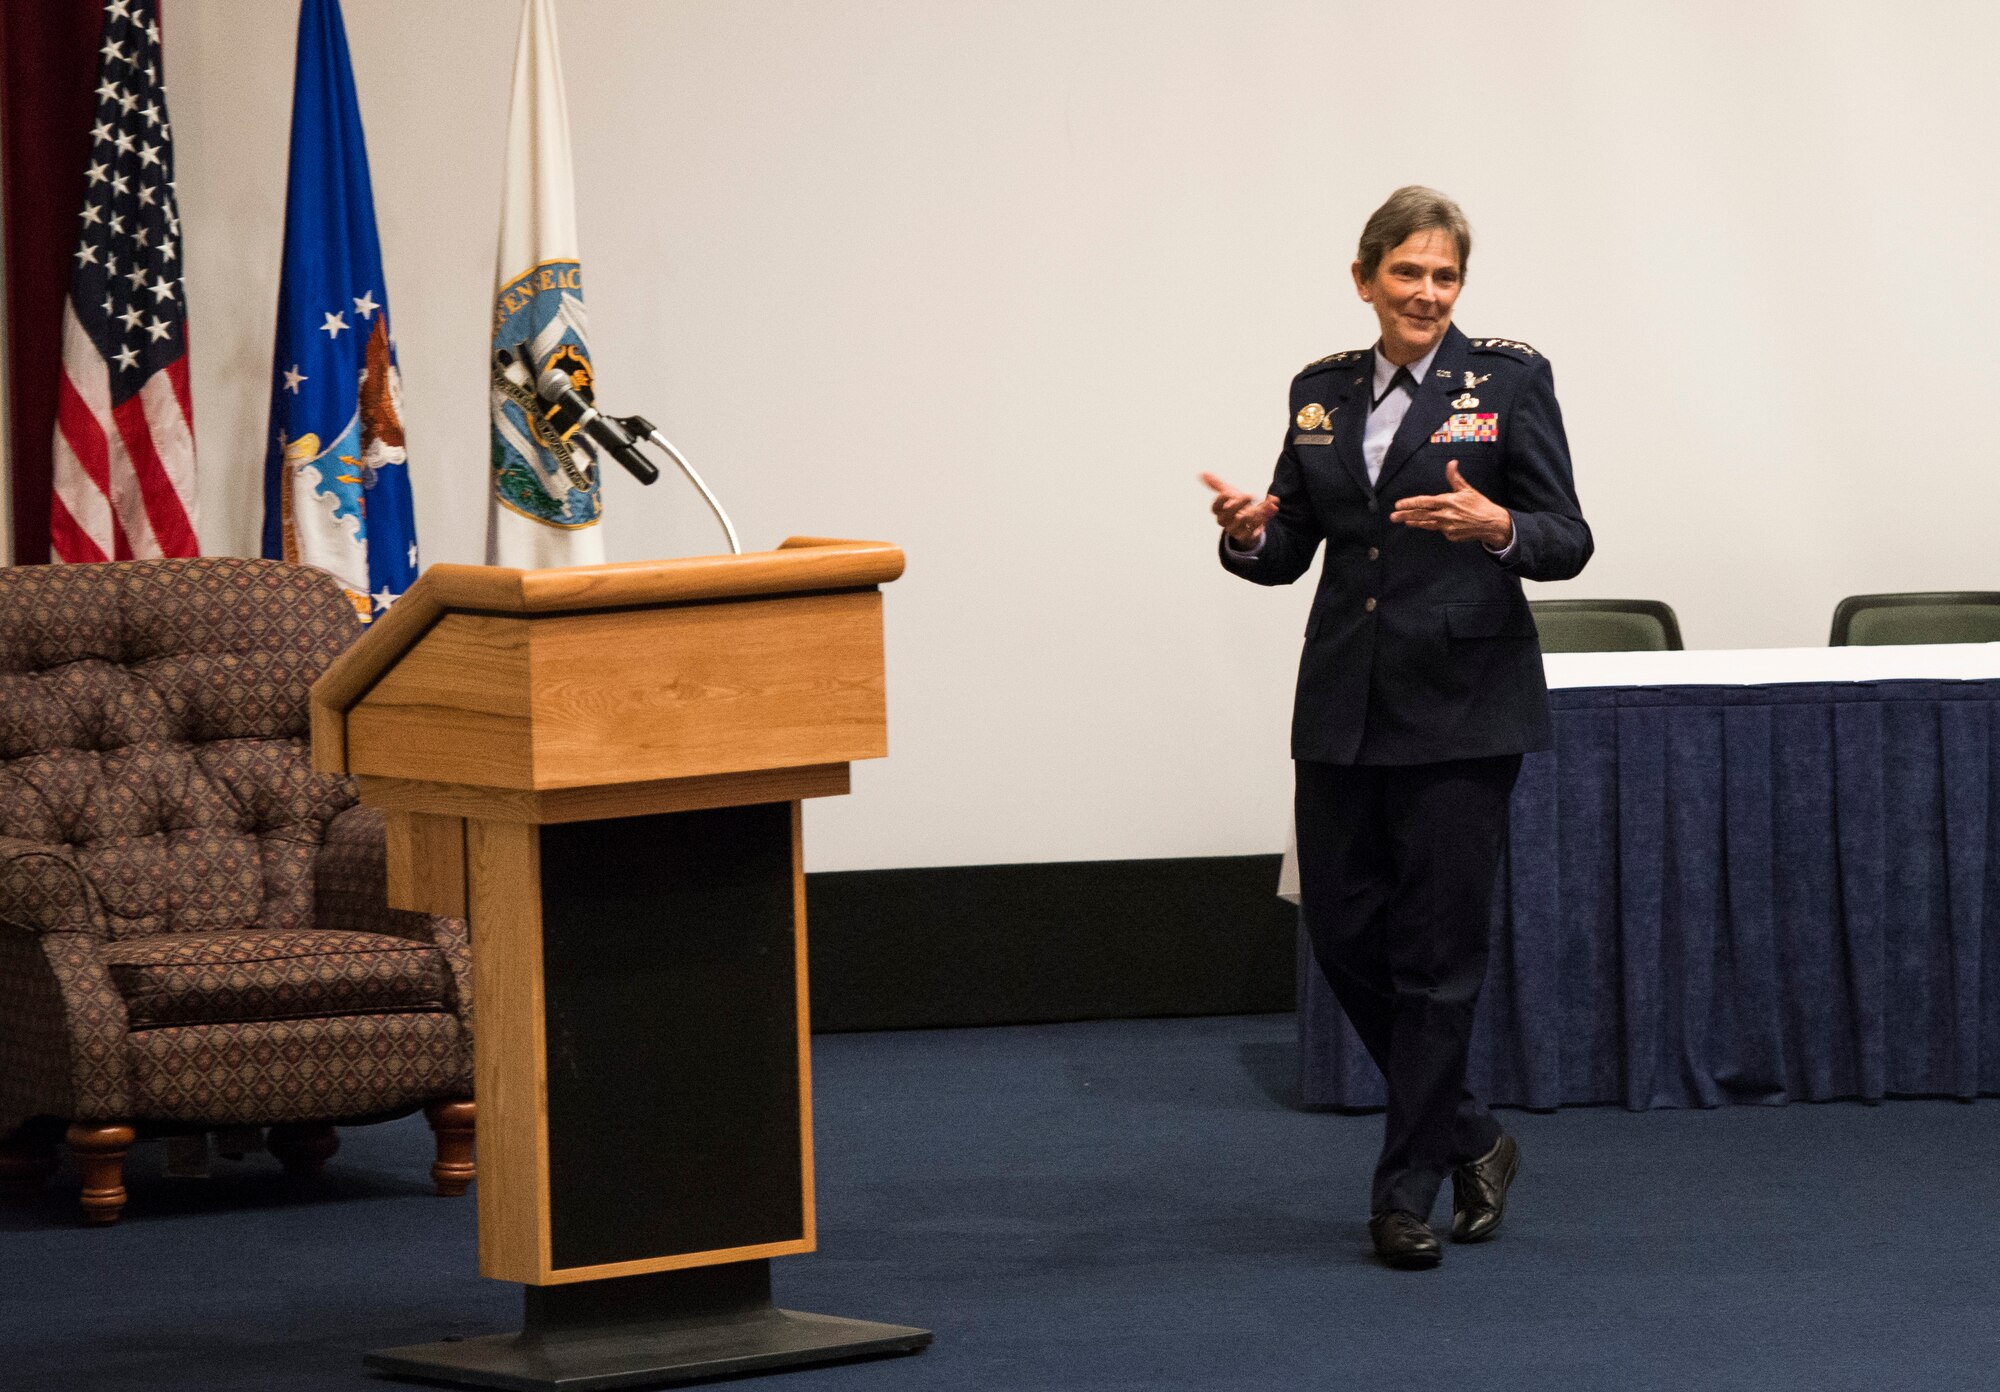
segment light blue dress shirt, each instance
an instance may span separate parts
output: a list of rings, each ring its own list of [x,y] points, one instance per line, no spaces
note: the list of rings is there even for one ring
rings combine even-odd
[[[1385,358],[1378,343],[1374,350],[1374,369],[1371,402],[1381,399],[1370,409],[1363,438],[1362,450],[1370,486],[1378,484],[1387,451],[1413,400],[1413,389],[1398,389],[1383,397],[1399,368]],[[1439,343],[1422,358],[1408,367],[1413,383],[1421,386],[1444,340],[1440,337]]]

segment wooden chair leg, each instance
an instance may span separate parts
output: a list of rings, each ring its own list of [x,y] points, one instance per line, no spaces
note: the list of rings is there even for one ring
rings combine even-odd
[[[431,1172],[439,1194],[446,1197],[462,1196],[475,1176],[474,1152],[475,1104],[470,1100],[437,1100],[426,1105],[425,1114],[436,1138],[436,1159]]]
[[[327,1123],[288,1123],[271,1126],[266,1144],[271,1154],[278,1159],[287,1174],[303,1178],[313,1178],[321,1174],[328,1160],[338,1151],[340,1142],[335,1127]]]
[[[33,1130],[25,1130],[0,1142],[0,1191],[20,1195],[32,1194],[44,1186],[57,1168],[59,1157],[56,1135]]]
[[[83,1172],[81,1204],[85,1221],[96,1226],[117,1223],[127,1200],[127,1192],[123,1184],[123,1162],[136,1134],[130,1125],[86,1123],[70,1124],[66,1133],[67,1143],[80,1162]]]

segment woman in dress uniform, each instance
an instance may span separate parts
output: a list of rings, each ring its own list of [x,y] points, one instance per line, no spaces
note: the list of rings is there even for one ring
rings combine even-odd
[[[1453,1240],[1481,1242],[1499,1229],[1520,1149],[1464,1084],[1471,1025],[1486,966],[1493,888],[1521,755],[1551,744],[1549,707],[1535,627],[1520,580],[1566,580],[1581,571],[1594,545],[1574,490],[1569,454],[1548,360],[1518,340],[1467,337],[1452,323],[1472,244],[1459,206],[1433,189],[1398,189],[1365,224],[1351,273],[1380,326],[1375,345],[1318,359],[1293,378],[1285,443],[1268,493],[1253,497],[1208,474],[1224,568],[1259,585],[1292,584],[1326,546],[1300,667],[1292,735],[1302,917],[1320,968],[1388,1084],[1385,1139],[1372,1186],[1370,1233],[1376,1252],[1393,1267],[1434,1267],[1443,1255],[1429,1217],[1445,1177],[1453,1179]]]

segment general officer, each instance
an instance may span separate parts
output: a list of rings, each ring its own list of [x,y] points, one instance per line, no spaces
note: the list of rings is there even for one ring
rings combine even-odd
[[[1483,1241],[1499,1227],[1520,1149],[1464,1084],[1471,1025],[1486,966],[1493,887],[1521,754],[1550,746],[1550,716],[1536,629],[1520,582],[1574,577],[1591,555],[1548,361],[1525,343],[1465,336],[1451,323],[1472,243],[1461,209],[1434,189],[1398,189],[1364,226],[1351,275],[1381,324],[1377,344],[1312,362],[1292,382],[1288,432],[1268,494],[1254,498],[1209,475],[1224,567],[1260,585],[1290,584],[1306,572],[1322,540],[1327,546],[1300,664],[1292,737],[1302,915],[1320,968],[1388,1084],[1385,1139],[1373,1182],[1370,1233],[1377,1254],[1394,1267],[1433,1267],[1443,1254],[1428,1218],[1446,1175],[1453,1177],[1455,1241]]]

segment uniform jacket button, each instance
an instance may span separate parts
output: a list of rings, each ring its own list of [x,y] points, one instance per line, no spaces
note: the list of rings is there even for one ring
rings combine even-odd
[[[1372,561],[1379,560],[1380,555],[1380,551],[1378,547],[1370,547],[1367,553],[1367,560]]]
[[[1364,607],[1365,612],[1373,613],[1377,607],[1377,601],[1375,597],[1370,597],[1365,600]]]

